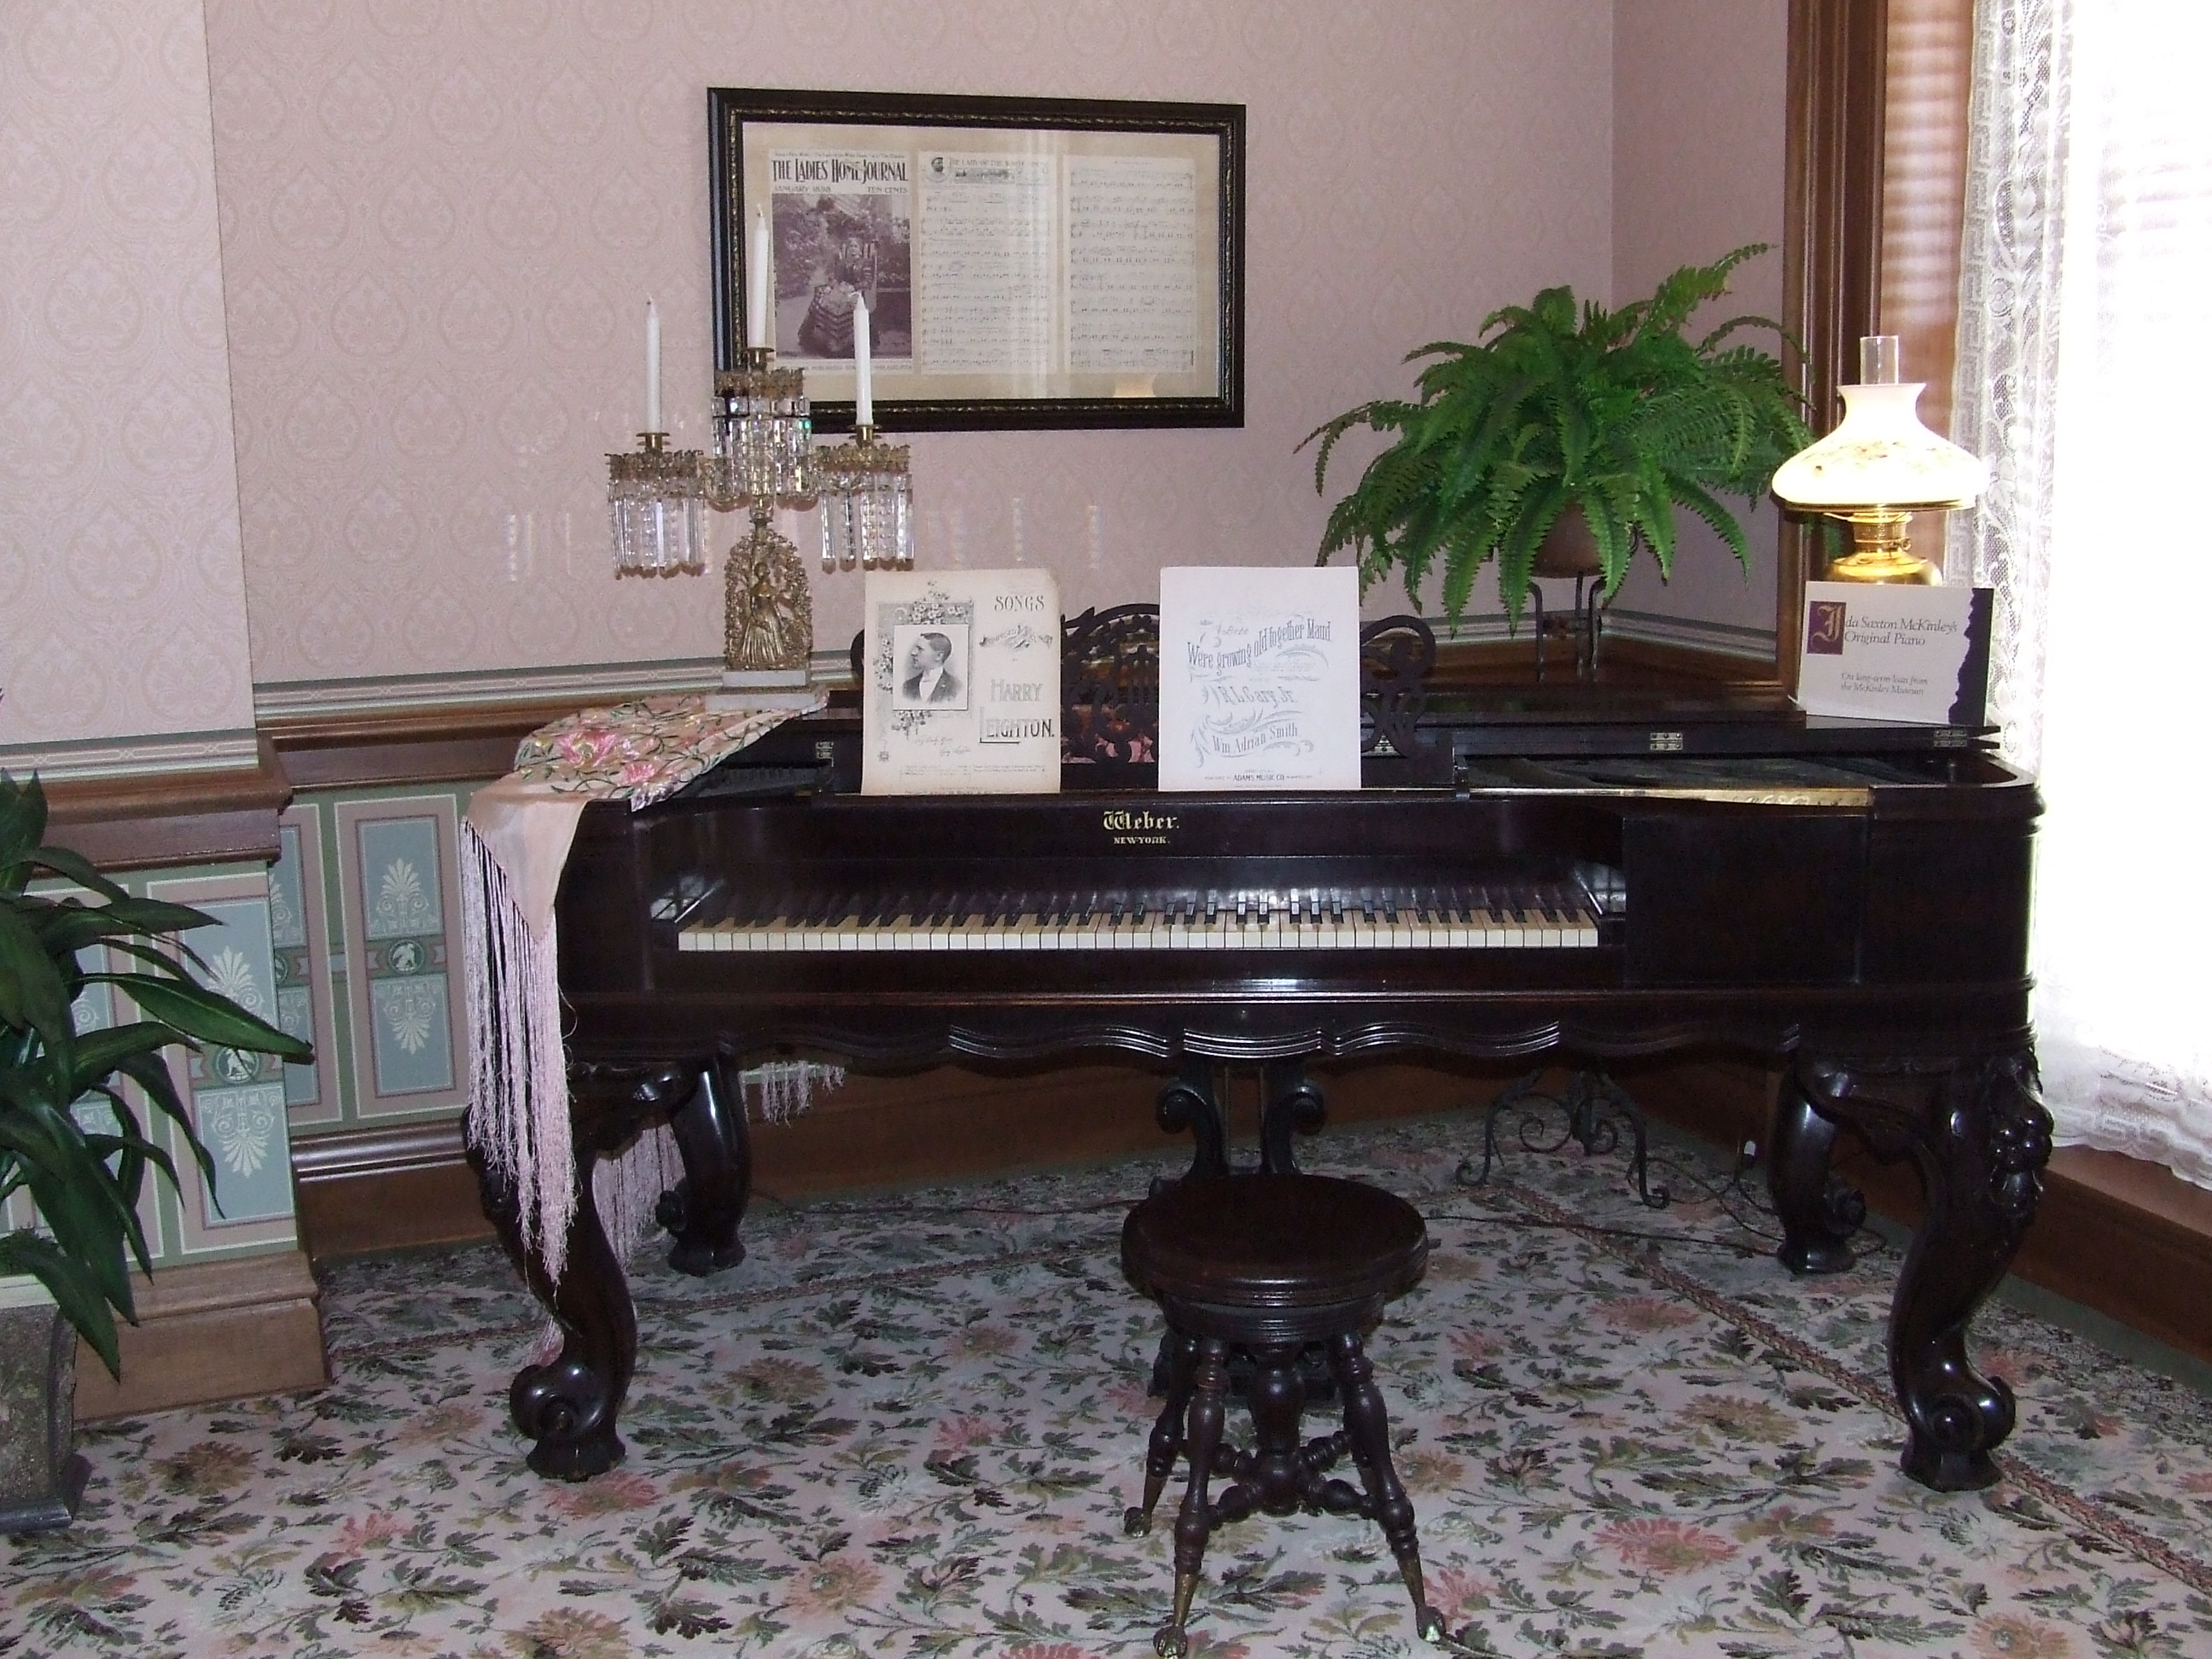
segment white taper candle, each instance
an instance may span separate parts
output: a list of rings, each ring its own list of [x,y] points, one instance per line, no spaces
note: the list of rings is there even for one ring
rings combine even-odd
[[[872,367],[869,313],[865,300],[856,294],[854,314],[854,351],[855,368],[855,426],[870,426],[873,424],[872,387]]]
[[[771,302],[769,222],[765,207],[756,210],[748,270],[747,344],[757,349],[771,344],[769,321]]]
[[[660,324],[654,301],[648,296],[646,315],[646,392],[645,430],[651,432],[662,431],[660,386],[661,351]]]

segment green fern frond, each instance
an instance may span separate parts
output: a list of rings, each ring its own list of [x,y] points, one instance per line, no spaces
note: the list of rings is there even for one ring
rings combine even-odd
[[[1650,547],[1662,574],[1671,569],[1679,507],[1711,525],[1741,562],[1750,556],[1741,526],[1716,495],[1761,496],[1779,462],[1811,441],[1802,401],[1775,357],[1732,337],[1746,327],[1774,328],[1765,318],[1733,317],[1694,342],[1681,331],[1698,308],[1726,292],[1732,270],[1765,249],[1756,243],[1668,275],[1650,296],[1613,308],[1579,301],[1567,286],[1544,289],[1527,306],[1503,306],[1485,317],[1476,342],[1436,341],[1416,349],[1418,402],[1375,399],[1319,426],[1304,441],[1316,445],[1316,489],[1322,489],[1338,441],[1362,425],[1392,437],[1328,518],[1319,557],[1351,550],[1364,586],[1396,568],[1412,596],[1440,566],[1446,615],[1458,619],[1482,568],[1495,557],[1508,619],[1517,627],[1538,544],[1566,506],[1579,504],[1592,524],[1609,596],[1624,577],[1638,544]]]

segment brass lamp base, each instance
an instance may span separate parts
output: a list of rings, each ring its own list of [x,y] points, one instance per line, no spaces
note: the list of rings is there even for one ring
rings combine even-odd
[[[1941,574],[1933,564],[1906,551],[1893,553],[1855,552],[1833,560],[1826,566],[1826,577],[1829,580],[1907,585],[1941,585]]]
[[[1834,514],[1852,526],[1854,550],[1828,562],[1825,574],[1829,580],[1878,584],[1942,586],[1941,570],[1911,550],[1907,514],[1875,510]]]

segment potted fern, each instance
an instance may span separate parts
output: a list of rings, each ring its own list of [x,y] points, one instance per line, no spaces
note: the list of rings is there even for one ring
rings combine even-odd
[[[0,1397],[0,1530],[67,1525],[85,1475],[70,1447],[70,1399],[76,1332],[120,1376],[116,1314],[135,1321],[128,1256],[151,1272],[137,1206],[149,1168],[179,1184],[168,1152],[148,1137],[124,1083],[169,1120],[211,1182],[215,1169],[173,1084],[163,1052],[176,1045],[210,1045],[307,1061],[310,1048],[198,981],[186,964],[204,966],[175,936],[214,921],[191,908],[132,896],[69,848],[43,845],[47,805],[36,778],[22,785],[0,772],[0,1206],[23,1192],[35,1205],[41,1226],[0,1231],[0,1322],[13,1328],[0,1342],[0,1374],[12,1385],[42,1384],[45,1409]],[[107,984],[129,1000],[139,1018],[106,1029],[78,1032],[71,1008],[88,985]],[[93,899],[29,890],[41,877],[72,884]],[[135,964],[119,970],[82,960],[105,952]],[[54,1305],[47,1309],[15,1275],[34,1279]]]
[[[1419,374],[1419,400],[1374,399],[1323,423],[1304,443],[1318,442],[1315,484],[1323,491],[1332,451],[1356,427],[1396,435],[1329,515],[1318,561],[1350,548],[1358,561],[1363,590],[1395,566],[1410,596],[1440,564],[1445,614],[1455,623],[1465,610],[1477,574],[1494,556],[1509,623],[1516,625],[1547,537],[1587,533],[1604,599],[1611,599],[1640,543],[1668,574],[1675,546],[1675,508],[1684,507],[1717,532],[1747,572],[1751,558],[1741,526],[1720,496],[1761,497],[1779,463],[1812,441],[1799,398],[1774,356],[1729,337],[1745,327],[1781,328],[1764,317],[1736,315],[1694,341],[1683,331],[1693,312],[1726,291],[1729,272],[1765,247],[1756,243],[1668,276],[1651,296],[1610,311],[1559,286],[1486,317],[1477,343],[1437,342],[1410,353],[1407,361],[1432,359]]]

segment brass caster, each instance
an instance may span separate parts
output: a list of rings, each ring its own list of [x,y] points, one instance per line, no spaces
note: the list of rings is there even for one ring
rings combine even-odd
[[[1163,1627],[1155,1636],[1153,1644],[1158,1659],[1186,1659],[1188,1650],[1188,1641],[1181,1626],[1172,1624]]]
[[[1152,1518],[1150,1514],[1141,1507],[1133,1505],[1125,1510],[1122,1522],[1124,1534],[1131,1537],[1147,1535],[1151,1530]]]

